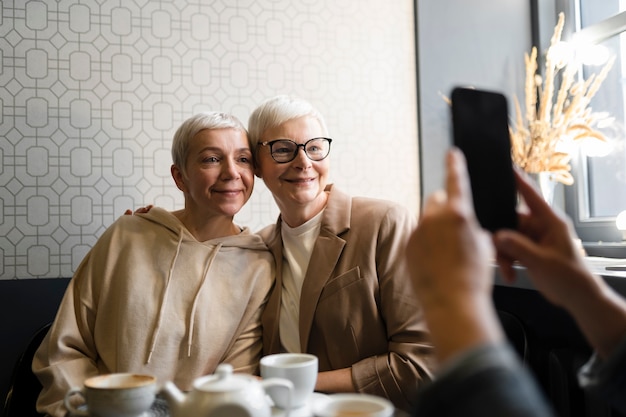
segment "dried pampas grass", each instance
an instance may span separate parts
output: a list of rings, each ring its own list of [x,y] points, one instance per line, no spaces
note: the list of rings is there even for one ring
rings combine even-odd
[[[525,54],[525,98],[524,117],[519,101],[515,97],[515,111],[516,115],[515,126],[510,127],[513,161],[527,173],[550,172],[553,179],[567,185],[573,184],[569,154],[558,150],[557,146],[563,141],[590,138],[605,141],[604,135],[592,127],[600,116],[592,112],[589,103],[613,66],[614,56],[609,60],[598,74],[591,75],[587,80],[574,78],[579,70],[577,63],[560,62],[554,51],[560,41],[564,22],[564,14],[560,13],[547,53],[545,67],[545,82],[537,72],[537,49],[533,46],[530,55]],[[557,87],[555,79],[560,75],[560,83]]]

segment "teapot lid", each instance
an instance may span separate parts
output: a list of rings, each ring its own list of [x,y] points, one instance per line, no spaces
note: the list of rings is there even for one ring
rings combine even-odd
[[[228,364],[219,364],[217,367],[214,375],[210,376],[202,381],[197,387],[203,391],[214,392],[238,391],[246,388],[252,379],[250,377],[243,375],[234,375],[232,365]]]

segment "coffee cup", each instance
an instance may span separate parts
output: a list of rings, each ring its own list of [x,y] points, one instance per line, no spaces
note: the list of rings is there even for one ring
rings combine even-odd
[[[316,417],[391,417],[395,410],[393,404],[385,398],[367,394],[332,394],[324,401],[315,404],[313,408],[313,415]]]
[[[130,373],[114,373],[91,377],[84,381],[84,387],[75,387],[69,390],[64,399],[64,404],[72,415],[83,416],[112,417],[136,417],[143,416],[145,412],[149,410],[155,399],[157,387],[155,376]],[[75,396],[83,398],[85,406],[76,406],[73,400]]]
[[[314,391],[317,379],[318,367],[318,358],[314,355],[302,353],[280,353],[266,356],[261,359],[260,363],[261,375],[263,379],[274,378],[283,378],[293,382],[294,389],[291,404],[293,408],[298,408],[304,406],[310,396]],[[285,390],[271,389],[267,390],[275,406],[285,409],[289,407],[288,396]]]

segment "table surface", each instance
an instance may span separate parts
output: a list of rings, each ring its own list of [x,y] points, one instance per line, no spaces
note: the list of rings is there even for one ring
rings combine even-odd
[[[167,401],[162,397],[158,396],[153,405],[145,417],[171,417]],[[305,410],[292,410],[289,417],[314,417],[312,413]],[[284,410],[273,408],[272,411],[272,417],[282,417],[286,414]],[[400,410],[395,410],[393,417],[410,417],[410,415],[404,411]],[[79,417],[69,413],[67,417]]]

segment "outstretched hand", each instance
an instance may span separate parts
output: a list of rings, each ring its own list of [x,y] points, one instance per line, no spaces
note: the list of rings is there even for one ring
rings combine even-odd
[[[512,280],[514,274],[512,260],[518,260],[525,268],[536,289],[553,303],[564,308],[573,316],[587,340],[601,358],[608,358],[626,335],[626,303],[623,298],[610,288],[602,278],[591,273],[586,264],[574,240],[570,221],[562,214],[553,210],[543,199],[525,177],[518,173],[517,177],[518,189],[525,201],[529,212],[520,213],[519,231],[503,230],[494,234],[494,243],[497,249],[498,261],[504,275]]]
[[[153,207],[153,205],[149,205],[147,206],[141,207],[137,209],[133,212],[132,210],[128,209],[124,212],[124,215],[129,215],[143,213],[148,213]]]
[[[479,224],[474,212],[471,190],[464,155],[455,148],[448,152],[446,159],[447,172],[445,192],[441,191],[436,192],[427,199],[419,223],[408,244],[409,267],[411,271],[416,292],[421,297],[449,297],[456,293],[462,298],[469,292],[479,292],[490,293],[492,272],[489,262],[493,257],[494,252],[489,234]]]
[[[578,247],[575,243],[571,223],[565,215],[552,209],[523,173],[515,172],[518,190],[525,202],[527,209],[519,213],[519,226],[517,231],[501,230],[494,234],[494,241],[497,251],[497,260],[504,278],[509,281],[515,280],[514,262],[519,261],[526,269],[536,288],[555,304],[563,306],[566,302],[575,302],[577,297],[584,296],[587,279],[580,280],[578,287],[572,277],[590,275]]]
[[[438,359],[442,363],[460,353],[475,346],[501,341],[504,337],[494,310],[491,296],[493,273],[491,262],[494,252],[490,234],[481,227],[474,213],[471,190],[464,155],[454,147],[446,156],[446,190],[434,193],[427,200],[417,227],[407,244],[407,261],[416,295],[422,306]]]

